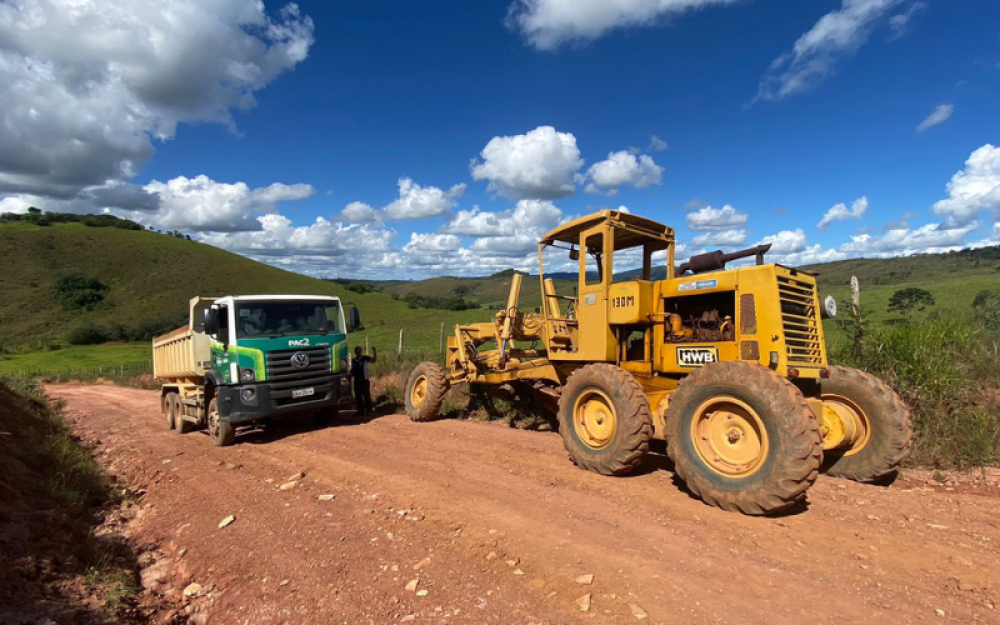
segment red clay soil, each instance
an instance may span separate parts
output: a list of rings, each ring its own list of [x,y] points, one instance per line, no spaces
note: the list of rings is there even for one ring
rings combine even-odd
[[[639,620],[654,623],[1000,623],[1000,504],[995,483],[955,490],[927,485],[923,475],[909,475],[887,488],[822,477],[809,492],[808,503],[779,518],[751,518],[711,508],[685,493],[663,455],[651,454],[635,477],[609,478],[579,470],[569,462],[558,434],[519,431],[497,425],[451,421],[413,423],[400,414],[361,421],[348,416],[322,430],[308,420],[288,421],[275,429],[240,434],[234,447],[216,449],[202,432],[182,435],[167,430],[159,414],[158,393],[111,386],[48,386],[50,394],[67,402],[67,414],[82,438],[98,442],[104,463],[121,479],[144,491],[141,514],[128,531],[142,548],[156,547],[142,576],[147,588],[173,602],[181,611],[154,614],[154,621],[191,619],[195,623],[627,623]],[[585,596],[590,595],[589,611],[580,610]],[[590,586],[577,580],[593,574]],[[235,522],[218,527],[231,514]]]

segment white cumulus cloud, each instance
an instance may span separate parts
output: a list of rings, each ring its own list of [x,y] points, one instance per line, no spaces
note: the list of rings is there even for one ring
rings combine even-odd
[[[885,20],[890,12],[906,2],[906,0],[843,0],[841,7],[825,15],[807,32],[796,41],[792,49],[774,60],[760,82],[757,100],[775,101],[809,90],[825,80],[834,70],[837,63],[841,58],[853,55],[866,43],[872,30],[881,22]]]
[[[481,160],[473,160],[471,167],[473,179],[478,181],[489,180],[489,189],[512,200],[529,199],[553,200],[571,195],[576,191],[572,180],[583,164],[574,134],[558,132],[551,126],[541,126],[523,135],[496,137],[490,140],[480,154]]]
[[[726,247],[733,247],[743,244],[746,238],[746,230],[732,230],[714,232],[709,232],[696,236],[692,240],[692,244],[701,247],[719,246]]]
[[[843,203],[839,203],[830,208],[824,215],[817,225],[817,229],[822,229],[834,221],[850,219],[860,219],[865,213],[869,204],[868,198],[864,196],[854,201],[850,209]]]
[[[802,229],[797,229],[793,231],[789,230],[781,231],[773,235],[766,236],[757,244],[771,244],[770,254],[782,256],[800,252],[806,248],[807,239],[805,234]]]
[[[484,251],[503,256],[525,254],[536,247],[539,239],[547,232],[563,222],[565,218],[562,211],[550,201],[540,200],[522,200],[512,209],[499,212],[488,212],[475,208],[470,211],[460,211],[440,230],[444,233],[477,237],[469,249],[475,251]]]
[[[436,187],[422,187],[409,178],[404,177],[399,179],[399,198],[387,205],[384,209],[385,217],[392,220],[408,220],[421,219],[443,215],[447,213],[456,205],[458,200],[464,194],[466,184],[456,184],[446,191]]]
[[[597,39],[609,31],[620,28],[652,25],[660,22],[671,16],[713,5],[729,4],[740,0],[516,0],[510,6],[508,12],[508,25],[520,31],[530,45],[541,50],[552,50],[567,42]]]
[[[207,243],[281,266],[298,265],[312,265],[333,268],[330,258],[337,258],[345,269],[361,268],[368,264],[381,262],[384,254],[393,252],[392,239],[394,231],[363,225],[346,225],[329,221],[320,217],[308,226],[293,226],[291,220],[281,214],[269,214],[258,217],[259,227],[254,231],[227,233],[211,233],[200,235],[199,239]]]
[[[306,58],[313,41],[313,22],[291,3],[273,16],[266,14],[263,3],[253,0],[73,0],[15,0],[0,3],[0,159],[0,194],[31,194],[55,198],[72,198],[88,187],[130,180],[154,152],[152,139],[172,139],[179,123],[212,122],[233,126],[232,110],[247,110],[255,105],[255,93]]]
[[[607,159],[594,164],[589,169],[586,175],[592,181],[587,188],[587,192],[597,192],[601,189],[609,190],[612,194],[617,192],[621,187],[626,185],[643,188],[662,183],[663,168],[657,165],[651,157],[645,154],[637,155],[624,150],[609,154]]]
[[[977,219],[981,212],[990,211],[995,218],[1000,218],[1000,148],[987,144],[974,151],[967,160],[964,169],[956,173],[947,185],[949,197],[934,204],[933,211],[946,219],[949,227],[961,226]]]
[[[749,217],[746,213],[741,212],[734,207],[728,204],[719,209],[707,206],[688,214],[685,219],[689,229],[697,231],[717,231],[741,228],[747,224]]]
[[[962,248],[966,237],[980,226],[977,222],[973,222],[957,227],[949,227],[933,223],[916,228],[903,228],[889,229],[881,236],[874,236],[870,234],[853,235],[851,242],[837,248],[842,252],[851,256],[887,256],[942,252]]]
[[[430,233],[424,234],[412,232],[410,241],[402,250],[407,253],[446,252],[450,252],[460,248],[462,244],[458,236],[446,234],[436,234]]]
[[[943,104],[936,107],[934,111],[919,124],[917,128],[917,132],[921,133],[932,127],[942,124],[950,118],[954,111],[954,105],[950,104]]]
[[[370,223],[378,220],[379,214],[375,208],[363,202],[356,201],[348,204],[341,213],[341,219],[348,223]]]
[[[126,216],[159,228],[173,230],[225,232],[260,229],[259,214],[273,211],[278,203],[305,199],[314,194],[315,190],[311,185],[303,184],[288,185],[277,183],[266,187],[251,189],[245,182],[229,183],[219,183],[201,174],[193,179],[181,176],[165,182],[153,181],[143,187],[146,192],[159,197],[159,208],[154,212],[129,212]]]

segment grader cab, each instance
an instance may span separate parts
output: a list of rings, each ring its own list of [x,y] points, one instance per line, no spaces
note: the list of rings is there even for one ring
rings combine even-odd
[[[892,474],[908,455],[913,432],[909,411],[894,391],[878,379],[861,371],[828,365],[821,318],[836,307],[821,304],[813,274],[763,261],[769,245],[730,254],[704,253],[675,268],[674,230],[655,221],[608,209],[570,222],[546,234],[538,245],[542,302],[538,313],[519,309],[521,275],[514,275],[507,305],[491,322],[457,326],[448,342],[444,368],[433,362],[420,363],[410,375],[406,393],[408,415],[417,422],[436,418],[447,389],[458,384],[513,387],[557,413],[561,437],[571,458],[579,467],[607,475],[623,475],[639,466],[652,438],[665,440],[676,471],[691,491],[712,505],[749,514],[775,513],[800,501],[820,472],[871,483]],[[545,277],[542,256],[561,247],[578,266],[578,280],[573,294],[558,294],[554,280]],[[726,269],[728,261],[754,256],[756,265]],[[614,271],[639,264],[637,271]]]

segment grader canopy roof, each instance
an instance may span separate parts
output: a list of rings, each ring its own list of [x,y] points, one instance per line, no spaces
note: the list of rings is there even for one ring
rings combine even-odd
[[[572,244],[577,244],[581,233],[603,223],[607,223],[614,228],[614,250],[625,249],[652,242],[650,240],[659,241],[653,245],[653,249],[666,249],[674,237],[674,230],[653,220],[614,210],[607,210],[573,220],[547,233],[540,241],[540,245],[550,245],[557,242]]]

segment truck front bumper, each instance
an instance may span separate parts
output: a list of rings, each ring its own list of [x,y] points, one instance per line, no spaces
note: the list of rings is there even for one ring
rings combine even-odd
[[[290,387],[286,383],[280,384],[265,382],[228,386],[218,387],[219,413],[220,420],[232,423],[238,423],[311,411],[352,404],[351,378],[347,373],[306,381],[296,386]],[[292,393],[312,389],[312,394],[300,397],[292,397]]]

